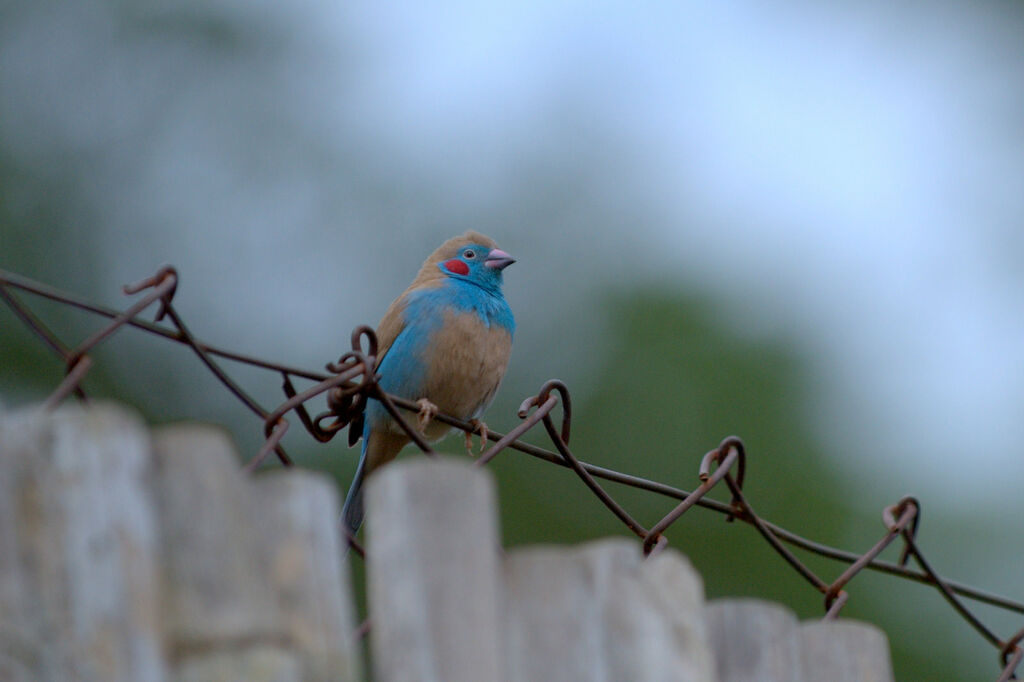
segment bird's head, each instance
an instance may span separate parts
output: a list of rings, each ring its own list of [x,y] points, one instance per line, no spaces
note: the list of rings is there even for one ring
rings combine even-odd
[[[499,288],[502,282],[502,275],[503,269],[515,261],[509,254],[495,247],[491,247],[478,241],[467,244],[459,249],[453,257],[441,261],[438,266],[445,276],[468,281],[488,289],[494,289]]]
[[[479,233],[469,231],[463,235],[450,239],[439,247],[425,262],[418,279],[438,279],[452,278],[468,281],[489,290],[500,290],[504,268],[516,261],[509,254],[499,249],[493,240]]]

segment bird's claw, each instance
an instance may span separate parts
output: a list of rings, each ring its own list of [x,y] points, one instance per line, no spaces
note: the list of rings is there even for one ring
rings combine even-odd
[[[420,432],[424,432],[438,412],[438,407],[424,397],[415,402],[420,406],[418,423]]]
[[[475,456],[472,449],[472,433],[479,433],[481,438],[479,452],[483,454],[488,437],[489,431],[487,425],[479,419],[473,419],[468,422],[473,427],[472,431],[465,432],[465,442],[467,453],[471,456]]]

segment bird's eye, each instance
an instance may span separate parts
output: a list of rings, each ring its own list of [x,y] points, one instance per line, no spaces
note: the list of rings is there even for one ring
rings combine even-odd
[[[463,257],[467,258],[468,259],[474,259],[476,254],[475,251],[471,249],[468,249],[463,252]]]

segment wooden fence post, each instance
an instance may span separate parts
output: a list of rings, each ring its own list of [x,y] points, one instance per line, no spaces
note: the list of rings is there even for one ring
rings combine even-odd
[[[182,425],[159,430],[153,437],[163,537],[170,549],[164,559],[164,609],[171,665],[179,680],[299,680],[299,663],[288,652],[287,631],[276,620],[276,605],[271,590],[271,582],[260,561],[258,510],[249,500],[228,439],[221,431],[201,425]]]
[[[707,609],[708,626],[720,682],[800,682],[801,662],[799,644],[795,636],[799,622],[792,612],[779,605],[752,599],[722,599],[709,602]]]
[[[893,676],[888,640],[881,630],[870,624],[845,620],[828,622],[817,621],[800,624],[799,632],[802,653],[803,680],[834,680],[838,682],[892,682]]]
[[[255,523],[264,530],[263,540],[264,562],[270,572],[281,613],[293,643],[302,654],[304,682],[334,682],[361,679],[354,627],[354,616],[348,564],[343,558],[338,522],[339,505],[335,486],[326,478],[309,473],[288,471],[259,477],[255,482],[254,496],[260,506]]]
[[[158,612],[157,528],[151,491],[146,485],[150,472],[148,435],[136,417],[107,405],[90,409],[66,408],[53,415],[36,409],[4,414],[0,420],[0,678],[7,680],[126,682],[163,680],[163,671]]]
[[[417,458],[390,464],[368,478],[366,494],[368,534],[367,551],[368,592],[372,618],[371,645],[377,682],[462,682],[499,681],[505,678],[499,650],[502,642],[500,610],[502,601],[495,497],[490,473],[453,460]]]
[[[165,611],[173,666],[180,680],[232,681],[353,680],[358,676],[346,572],[342,569],[336,526],[338,502],[330,484],[309,474],[283,473],[254,482],[243,478],[229,440],[217,429],[187,425],[161,429],[154,439],[163,534],[171,549],[165,559]]]
[[[877,627],[853,621],[810,621],[800,624],[793,613],[780,605],[749,599],[722,599],[708,604],[708,620],[719,673],[719,682],[759,681],[768,682],[893,682],[887,639]]]
[[[706,633],[702,581],[682,555],[670,550],[645,561],[638,543],[621,538],[595,542],[575,548],[545,547],[515,550],[505,558],[507,625],[507,661],[510,682],[620,680],[643,682],[682,681],[704,682],[714,679],[713,664]]]

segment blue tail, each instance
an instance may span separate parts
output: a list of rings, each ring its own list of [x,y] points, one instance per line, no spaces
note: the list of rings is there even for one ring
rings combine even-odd
[[[351,483],[342,509],[341,520],[345,528],[352,536],[356,534],[362,524],[364,516],[363,495],[363,485],[366,465],[369,436],[369,428],[367,423],[362,436],[362,450],[355,474]]]

